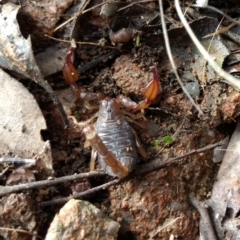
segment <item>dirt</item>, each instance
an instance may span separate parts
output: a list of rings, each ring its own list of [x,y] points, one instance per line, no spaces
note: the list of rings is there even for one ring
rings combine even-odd
[[[157,65],[162,91],[161,95],[145,112],[146,120],[158,126],[158,130],[151,134],[147,131],[137,129],[138,135],[144,147],[151,157],[147,161],[139,157],[138,166],[135,171],[146,163],[161,161],[174,157],[219,141],[232,132],[234,121],[239,115],[239,94],[231,87],[215,79],[210,79],[206,86],[202,87],[200,82],[200,95],[193,98],[200,107],[206,116],[200,116],[180,87],[175,78],[169,65],[163,45],[156,46],[155,39],[152,45],[149,39],[159,33],[159,20],[150,26],[145,26],[141,30],[140,45],[136,45],[136,41],[131,39],[128,43],[118,44],[114,47],[118,52],[113,58],[102,61],[88,70],[81,73],[78,83],[86,92],[100,92],[109,97],[116,98],[119,94],[123,94],[138,102],[143,99],[144,89],[152,77],[150,66]],[[117,185],[100,191],[84,198],[101,210],[101,212],[120,224],[118,239],[171,239],[197,239],[199,235],[199,215],[196,209],[190,204],[189,200],[192,196],[202,200],[210,197],[213,183],[220,164],[214,164],[212,160],[213,155],[212,150],[187,157],[183,161],[141,176],[136,176]],[[85,138],[71,120],[69,129],[63,129],[61,117],[57,109],[46,92],[36,84],[28,81],[24,81],[25,85],[35,97],[43,113],[47,123],[48,129],[42,133],[42,139],[51,141],[51,147],[55,177],[65,176],[88,171],[91,154],[91,148],[84,148]],[[82,37],[78,40],[98,43],[103,37],[106,41],[105,46],[81,45],[76,51],[74,64],[78,69],[112,51],[107,46],[113,47],[106,33],[109,25],[114,25],[114,21],[111,17],[108,21],[99,15],[100,7],[89,13],[91,22],[82,22],[87,18],[79,19],[80,23],[85,26],[80,30]],[[66,197],[74,193],[83,191],[111,180],[110,176],[87,179],[74,183],[68,182],[52,187],[27,191],[28,195],[35,204],[57,198]],[[60,99],[68,116],[73,115],[80,121],[84,121],[91,117],[95,110],[88,111],[80,99],[76,98],[64,80],[61,72],[47,77],[47,79]],[[44,237],[56,213],[63,205],[55,205],[39,209],[36,218],[36,230],[40,236]],[[184,84],[190,81],[186,76],[193,76],[189,71],[187,63],[181,62],[178,66],[179,76],[185,76],[183,80]],[[165,8],[169,21],[173,19],[180,25],[172,9],[172,3],[165,2]],[[141,25],[140,9],[136,9],[136,14],[128,24]],[[143,7],[149,10],[158,11],[158,5],[154,3],[144,3]],[[126,27],[125,21],[117,18],[115,26]],[[167,144],[162,140],[166,136],[171,136],[173,143]],[[128,12],[123,13],[129,17],[135,11],[130,7]],[[31,201],[30,207],[29,213],[35,211]],[[101,1],[93,1],[89,7],[95,5]],[[167,23],[169,29],[177,25]],[[4,183],[11,174],[2,179]],[[42,177],[35,173],[38,181]],[[39,31],[34,31],[35,38]],[[34,44],[37,51],[39,44]],[[15,168],[11,165],[10,172]],[[96,169],[101,168],[96,163]],[[99,103],[93,101],[94,106]],[[28,202],[28,197],[24,196]]]

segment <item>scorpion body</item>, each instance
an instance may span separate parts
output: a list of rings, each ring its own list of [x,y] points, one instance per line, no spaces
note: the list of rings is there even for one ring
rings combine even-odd
[[[118,104],[116,103],[114,99],[106,99],[101,102],[100,106],[98,119],[95,125],[95,130],[98,135],[107,148],[109,152],[113,153],[118,160],[122,165],[127,167],[131,172],[136,166],[138,156],[136,142],[132,127],[128,123],[125,118],[120,111]],[[108,167],[100,154],[98,154],[98,160],[101,166],[105,172],[112,176],[116,176],[116,175],[109,166]]]
[[[122,95],[120,95],[115,99],[106,98],[100,102],[100,108],[98,114],[94,116],[85,122],[81,123],[78,123],[75,118],[74,122],[81,128],[84,127],[83,132],[87,140],[98,155],[98,159],[101,166],[106,173],[112,176],[122,178],[126,177],[136,166],[138,156],[137,149],[142,156],[148,155],[141,148],[137,135],[126,120],[120,109],[120,104],[133,112],[139,111],[149,106],[156,98],[160,93],[161,89],[156,66],[153,66],[153,78],[146,87],[144,94],[145,99],[141,101],[137,104],[126,97]],[[78,79],[78,74],[72,63],[71,58],[75,48],[72,47],[66,57],[66,61],[63,68],[63,74],[66,81],[71,87],[76,96],[82,99],[88,106],[90,101],[102,98],[101,94],[89,93],[83,92],[76,83]],[[89,124],[95,117],[98,117],[95,127]]]

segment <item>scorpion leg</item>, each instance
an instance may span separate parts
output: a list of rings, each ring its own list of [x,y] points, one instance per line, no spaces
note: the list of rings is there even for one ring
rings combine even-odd
[[[145,99],[137,104],[137,103],[122,95],[120,95],[115,99],[120,103],[128,109],[130,109],[134,111],[138,111],[143,109],[149,106],[157,97],[161,92],[161,88],[158,75],[156,66],[155,66],[152,68],[153,72],[153,79],[147,86],[144,95]]]
[[[125,116],[126,120],[130,123],[136,126],[141,129],[146,133],[147,133],[151,136],[157,136],[157,135],[159,131],[159,127],[156,123],[148,121],[147,120],[143,113],[139,114],[135,117],[135,115],[133,114],[129,115],[129,113],[126,114],[129,116]],[[143,118],[143,121],[136,121],[135,119],[141,118],[139,117]]]
[[[92,146],[102,158],[105,162],[107,166],[111,168],[111,169],[119,178],[123,178],[127,176],[129,172],[129,169],[125,166],[124,166],[118,161],[113,153],[109,151],[108,150],[105,145],[96,133],[93,126],[91,124],[83,129],[83,132],[86,138],[90,143]]]
[[[70,116],[67,118],[72,119],[72,120],[75,125],[76,126],[80,128],[81,129],[89,125],[94,119],[98,117],[98,112],[96,113],[90,118],[86,121],[82,122],[78,122],[76,118],[74,116]],[[96,151],[92,149],[90,164],[90,171],[93,171],[94,170],[95,162],[97,157],[97,153]],[[90,146],[91,144],[87,139],[84,144],[84,148],[86,148]]]
[[[98,112],[96,112],[92,117],[85,121],[79,122],[77,120],[74,116],[69,116],[68,118],[72,120],[75,126],[79,127],[81,129],[85,127],[91,123],[94,119],[98,117]]]
[[[137,145],[138,151],[140,154],[144,159],[148,159],[149,157],[148,153],[146,152],[144,148],[143,148],[141,143],[135,130],[133,128],[132,130],[135,137],[136,147]]]
[[[93,171],[95,168],[95,164],[97,156],[97,151],[93,149],[92,150],[91,154],[90,167],[90,171]]]

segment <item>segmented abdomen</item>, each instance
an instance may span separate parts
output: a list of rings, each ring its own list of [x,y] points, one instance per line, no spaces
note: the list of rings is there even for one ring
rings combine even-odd
[[[96,131],[103,142],[107,147],[109,151],[113,153],[116,157],[118,161],[119,161],[124,165],[128,167],[130,171],[135,169],[138,154],[137,153],[137,149],[134,135],[131,127],[124,118],[118,121],[112,120],[103,123],[97,121],[96,126]],[[99,155],[98,159],[101,166],[110,176],[115,176],[111,169],[105,163]]]

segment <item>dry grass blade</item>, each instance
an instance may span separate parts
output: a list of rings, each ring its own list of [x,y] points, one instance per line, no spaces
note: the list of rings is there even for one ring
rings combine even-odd
[[[84,14],[90,11],[91,11],[96,8],[100,6],[104,5],[108,3],[110,3],[113,1],[107,1],[96,5],[88,9],[84,10],[90,1],[91,0],[88,0],[84,3],[83,3],[81,8],[79,12],[75,15],[66,21],[64,22],[60,25],[54,29],[54,32],[58,31],[60,29],[66,25],[70,22],[76,20],[76,18],[82,14]]]
[[[219,29],[219,26],[220,28],[222,22],[224,18],[224,16],[219,23],[216,30],[213,34],[212,38],[207,49],[208,54],[209,53],[214,39],[217,34],[216,31],[217,33],[217,29]],[[207,83],[205,76],[207,62],[205,61],[204,65],[201,79],[200,79],[202,83],[202,87],[203,86],[205,87]]]
[[[76,44],[83,45],[89,45],[98,46],[103,48],[116,49],[117,49],[116,47],[108,46],[104,46],[100,43],[88,42],[77,42],[76,40]],[[61,42],[67,43],[71,43],[71,41],[69,40],[60,39],[50,36],[46,34],[45,35],[45,36],[56,41]]]
[[[17,232],[26,234],[30,235],[34,237],[36,237],[40,239],[44,239],[42,237],[36,234],[29,231],[28,231],[21,229],[17,229],[2,227],[0,227],[0,230],[7,231]]]
[[[83,11],[89,3],[91,1],[89,0],[85,0],[83,1],[82,1],[79,8],[79,12],[74,16],[69,19],[57,27],[55,28],[53,32],[55,32],[63,27],[70,22],[74,20],[80,15],[81,15]]]
[[[179,0],[175,0],[175,4],[176,10],[180,19],[182,23],[189,35],[195,45],[198,49],[199,51],[208,62],[210,66],[214,69],[217,74],[224,79],[225,83],[226,82],[237,90],[240,91],[240,81],[225,71],[220,67],[217,64],[214,60],[208,53],[197,38],[195,34],[193,32],[184,16],[180,6]]]
[[[236,23],[232,22],[234,23],[229,24],[229,25],[218,30],[213,33],[209,34],[204,36],[203,38],[206,38],[211,37],[216,35],[225,33],[227,31],[236,25]]]
[[[150,235],[149,233],[150,237],[148,240],[153,240],[156,235],[164,229],[172,225],[181,218],[179,217],[176,218],[172,220],[167,223],[166,223],[162,226],[155,230],[155,233]]]
[[[133,2],[124,7],[121,8],[116,11],[118,12],[124,10],[136,4],[150,2],[154,2],[157,0],[143,0],[141,1]]]
[[[200,115],[204,115],[202,111],[199,106],[195,103],[193,99],[188,92],[184,86],[178,74],[176,65],[174,62],[170,47],[169,40],[168,36],[165,22],[163,9],[162,0],[159,0],[160,15],[161,19],[162,25],[163,34],[165,43],[168,56],[169,59],[175,75],[179,84],[184,92],[186,94],[190,101],[197,110],[198,111]]]

